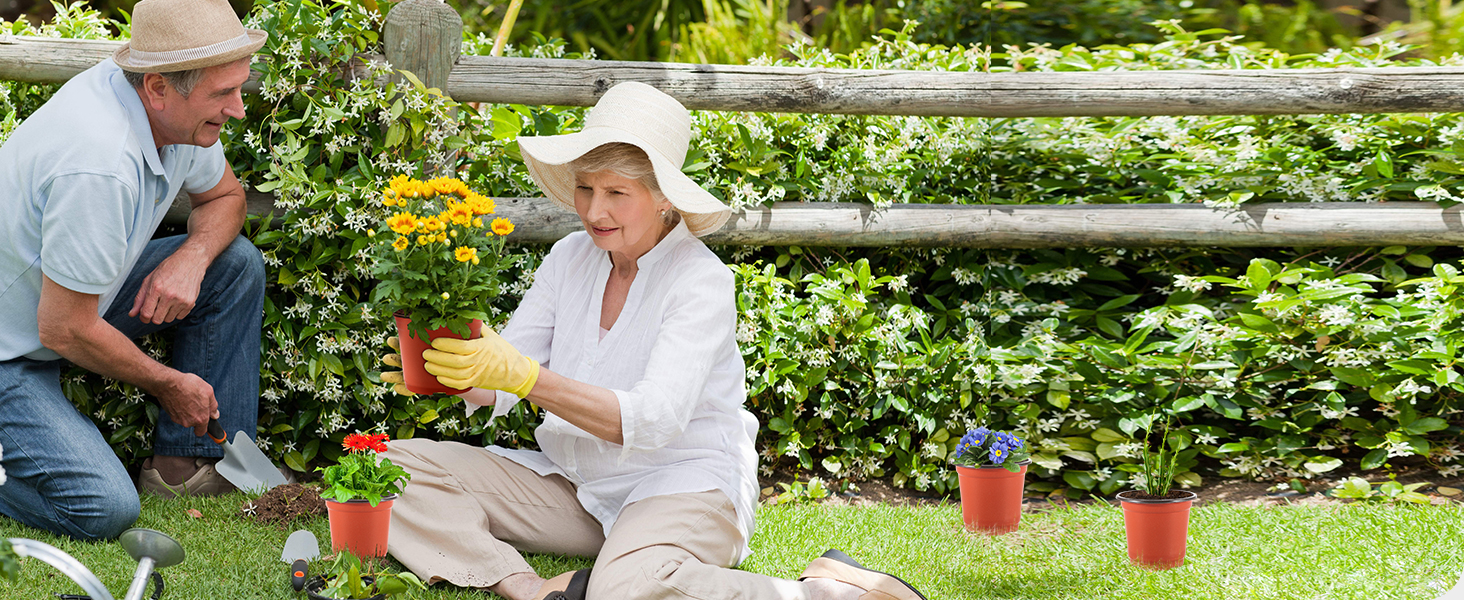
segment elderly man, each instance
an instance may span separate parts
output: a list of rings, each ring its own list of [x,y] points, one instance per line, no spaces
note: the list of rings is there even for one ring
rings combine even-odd
[[[0,206],[8,217],[0,222],[0,441],[8,482],[0,488],[0,513],[29,525],[80,539],[114,538],[137,519],[140,503],[131,478],[95,425],[64,397],[58,381],[63,359],[99,374],[133,384],[159,402],[152,457],[143,464],[135,488],[165,495],[219,493],[233,488],[211,467],[223,450],[204,435],[210,418],[217,418],[227,431],[256,431],[264,270],[260,253],[239,233],[245,217],[244,191],[223,156],[219,131],[227,120],[244,116],[241,89],[250,74],[250,56],[264,44],[266,32],[245,29],[225,0],[145,0],[134,7],[132,39],[110,58],[70,80],[0,147]],[[192,208],[186,235],[151,239],[178,191],[189,192]],[[164,329],[172,330],[171,368],[152,359],[131,340]]]

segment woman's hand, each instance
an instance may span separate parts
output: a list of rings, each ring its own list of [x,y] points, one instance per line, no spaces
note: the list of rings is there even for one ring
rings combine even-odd
[[[383,371],[380,375],[380,380],[384,383],[394,384],[393,391],[399,395],[410,396],[415,395],[405,386],[403,371]],[[401,354],[392,353],[382,356],[381,362],[388,366],[402,368]],[[398,337],[392,336],[387,339],[388,345],[395,351],[400,352],[400,345]]]
[[[537,381],[540,370],[538,362],[523,355],[493,330],[485,328],[480,338],[465,340],[450,338],[439,338],[432,341],[432,348],[424,352],[426,371],[436,376],[441,384],[457,389],[476,387],[503,390],[520,397],[526,397]]]

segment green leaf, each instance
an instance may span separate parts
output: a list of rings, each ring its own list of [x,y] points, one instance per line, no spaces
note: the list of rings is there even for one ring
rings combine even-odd
[[[1383,465],[1387,460],[1388,456],[1387,449],[1383,448],[1378,448],[1368,453],[1361,461],[1360,467],[1364,470],[1370,470],[1375,469]]]
[[[1426,417],[1414,421],[1403,428],[1406,432],[1417,435],[1422,435],[1430,432],[1443,430],[1448,428],[1448,424],[1445,420],[1435,417]]]
[[[1308,461],[1303,465],[1305,469],[1313,473],[1323,473],[1331,471],[1343,465],[1342,459],[1326,456],[1321,457],[1316,457]]]
[[[1124,441],[1130,438],[1120,434],[1117,432],[1107,428],[1101,428],[1091,433],[1091,438],[1099,442],[1113,442]]]
[[[298,472],[307,472],[306,460],[300,452],[296,451],[290,451],[284,455],[283,459],[286,465],[291,469]]]
[[[1265,266],[1265,259],[1256,259],[1251,262],[1247,269],[1246,275],[1252,289],[1261,290],[1267,288],[1272,280],[1272,272]]]

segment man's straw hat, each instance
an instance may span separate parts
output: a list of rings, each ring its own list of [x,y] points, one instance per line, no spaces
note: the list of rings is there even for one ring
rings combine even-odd
[[[131,40],[114,52],[113,59],[124,71],[162,73],[202,68],[230,63],[251,55],[262,47],[269,35],[264,31],[244,28],[228,2],[224,0],[143,0],[134,6]]]
[[[574,206],[575,179],[567,164],[601,145],[618,142],[632,144],[645,152],[653,166],[657,183],[663,193],[686,222],[691,233],[697,237],[719,230],[730,216],[729,208],[681,172],[691,137],[689,112],[677,100],[651,86],[636,82],[625,82],[615,86],[604,94],[587,116],[583,130],[577,133],[552,136],[531,136],[519,138],[521,153],[532,177],[551,200],[573,212]]]

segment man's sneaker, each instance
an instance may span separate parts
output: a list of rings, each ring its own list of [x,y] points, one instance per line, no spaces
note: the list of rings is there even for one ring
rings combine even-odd
[[[217,460],[204,458],[195,458],[195,464],[198,468],[197,472],[179,485],[168,485],[156,469],[151,468],[151,459],[146,460],[140,470],[136,483],[139,493],[149,492],[166,499],[182,496],[215,496],[235,491],[235,487],[216,471],[214,464]]]

